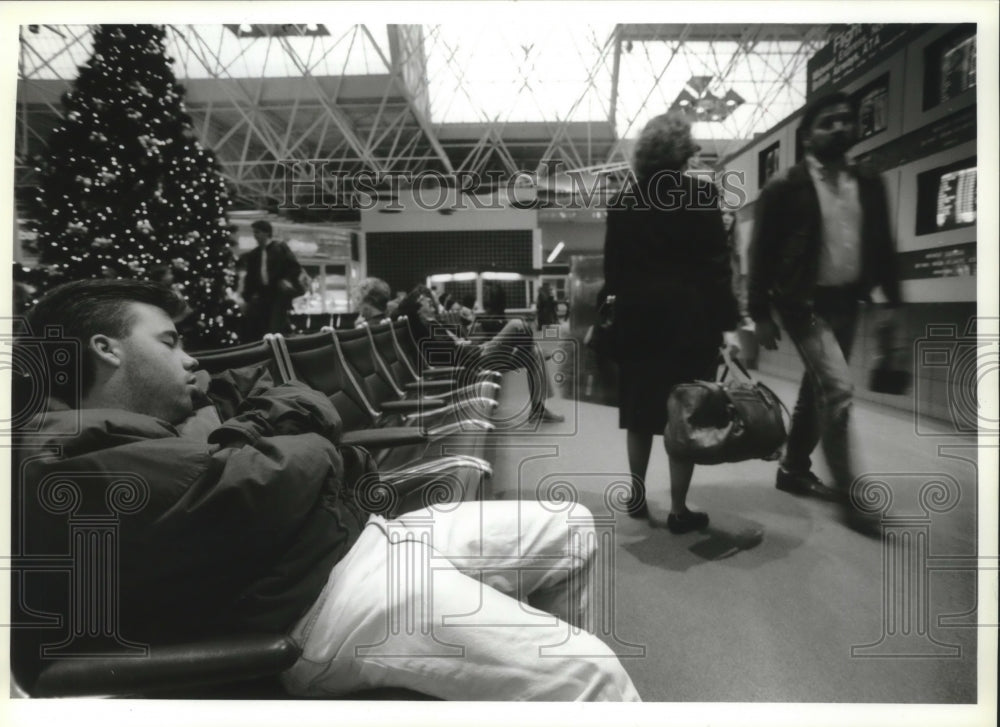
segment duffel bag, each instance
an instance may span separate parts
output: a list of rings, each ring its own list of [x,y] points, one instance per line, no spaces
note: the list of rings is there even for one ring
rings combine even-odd
[[[763,384],[754,380],[739,360],[723,355],[725,365],[717,381],[697,381],[673,386],[668,398],[668,422],[664,434],[665,449],[672,457],[697,464],[715,464],[756,459],[772,460],[778,458],[787,435],[782,413],[784,406],[776,394]],[[726,377],[735,365],[747,380],[739,381]]]

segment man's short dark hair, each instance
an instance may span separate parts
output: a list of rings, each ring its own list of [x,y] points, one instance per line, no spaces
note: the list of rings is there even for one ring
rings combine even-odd
[[[169,288],[154,282],[122,279],[92,279],[70,282],[54,288],[41,298],[28,314],[27,321],[33,335],[42,336],[49,327],[59,327],[64,338],[78,341],[83,355],[80,363],[81,377],[78,390],[84,395],[94,382],[95,370],[93,359],[86,351],[90,337],[99,334],[120,338],[127,336],[133,324],[133,316],[129,310],[129,303],[143,303],[160,308],[172,319],[180,317],[185,311],[185,301]],[[66,394],[77,389],[72,381],[61,382],[55,377],[48,383],[53,394],[72,407],[79,402],[66,401]]]
[[[273,235],[273,228],[270,222],[266,220],[258,220],[253,222],[251,226],[252,230],[259,230],[264,232],[269,236]]]
[[[840,104],[847,104],[851,110],[852,115],[856,115],[855,103],[851,96],[841,91],[835,91],[818,96],[807,104],[801,118],[800,131],[803,139],[807,137],[814,122],[821,112],[833,106]]]

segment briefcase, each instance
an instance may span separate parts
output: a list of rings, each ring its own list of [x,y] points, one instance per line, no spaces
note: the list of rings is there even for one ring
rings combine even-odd
[[[756,459],[773,460],[779,457],[787,436],[782,413],[787,411],[777,395],[763,384],[754,380],[739,360],[723,355],[724,368],[716,381],[697,381],[673,386],[667,401],[668,421],[664,434],[665,449],[672,457],[697,464],[716,464]],[[746,380],[738,381],[728,375],[735,366]]]

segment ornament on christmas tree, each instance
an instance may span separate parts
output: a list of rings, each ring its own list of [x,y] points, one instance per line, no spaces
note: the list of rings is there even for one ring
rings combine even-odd
[[[226,296],[233,274],[225,212],[230,202],[214,154],[191,137],[192,124],[183,107],[181,91],[165,53],[166,30],[161,26],[142,25],[96,26],[93,37],[93,55],[63,99],[64,119],[49,138],[46,158],[38,163],[39,191],[30,215],[39,222],[37,244],[41,269],[53,271],[45,286],[66,280],[99,277],[148,277],[161,262],[171,260],[177,290],[182,290],[191,309],[202,314],[191,318],[194,328],[183,332],[191,347],[214,347],[236,342],[239,310]]]

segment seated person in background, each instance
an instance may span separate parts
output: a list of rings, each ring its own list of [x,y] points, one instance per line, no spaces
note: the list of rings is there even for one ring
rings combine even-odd
[[[476,318],[475,310],[476,306],[475,296],[471,294],[466,294],[460,299],[459,318],[460,331],[463,337],[469,337],[471,330]]]
[[[539,289],[536,306],[536,321],[538,330],[543,330],[545,326],[558,324],[557,305],[554,293],[549,283],[543,283]]]
[[[362,281],[355,290],[356,306],[359,313],[355,326],[360,326],[364,323],[374,325],[380,322],[388,316],[388,306],[392,290],[386,282],[378,278],[370,277]]]
[[[406,297],[406,291],[396,291],[394,296],[387,304],[386,311],[389,316],[394,318],[399,305]]]
[[[197,361],[183,351],[172,319],[185,305],[171,290],[151,283],[126,280],[83,280],[56,288],[37,304],[28,318],[32,331],[61,325],[64,337],[79,343],[80,397],[55,404],[24,430],[18,449],[15,532],[24,554],[65,552],[70,518],[51,503],[72,489],[83,503],[118,502],[122,511],[117,520],[117,637],[156,645],[243,632],[287,633],[304,648],[301,658],[281,677],[288,692],[304,696],[335,696],[370,687],[402,687],[450,700],[638,700],[632,681],[608,647],[590,633],[569,627],[590,623],[585,593],[596,552],[594,527],[582,506],[573,507],[572,533],[561,504],[506,501],[449,505],[447,512],[420,510],[389,521],[366,512],[362,482],[371,482],[371,459],[359,448],[338,446],[342,422],[326,396],[295,381],[272,387],[264,370],[235,407],[202,439],[178,435],[201,397],[196,382]],[[99,615],[71,610],[66,573],[29,573],[17,602],[34,611],[61,614],[68,629],[81,617],[89,625]],[[40,666],[38,644],[58,642],[66,629],[14,628],[16,672],[29,691]],[[427,582],[397,572],[427,546],[436,554]],[[109,490],[118,473],[128,473],[144,483],[148,496],[120,499]],[[526,611],[518,596],[560,618],[525,623]],[[495,570],[452,564],[473,556],[490,558]],[[66,381],[53,374],[49,386],[57,396],[74,397]],[[391,613],[416,619],[399,632],[389,631]],[[446,617],[475,611],[475,624],[448,625]],[[238,379],[234,370],[212,380],[211,384]],[[57,474],[61,494],[45,490]],[[444,643],[460,654],[440,658]],[[15,567],[30,570],[32,563],[15,557]],[[103,486],[100,473],[113,473]],[[403,536],[390,542],[388,530]]]
[[[441,304],[441,310],[445,313],[451,313],[458,304],[454,296],[449,293],[445,293],[442,297]]]
[[[399,306],[398,313],[406,316],[415,340],[422,346],[439,346],[450,354],[454,353],[455,364],[503,370],[525,369],[528,380],[531,405],[531,419],[543,422],[563,422],[564,417],[549,410],[544,403],[549,396],[548,377],[544,359],[531,331],[521,319],[510,319],[489,341],[477,343],[461,337],[455,328],[440,323],[432,294],[425,286],[417,286]]]
[[[501,285],[495,281],[488,281],[484,284],[483,295],[483,315],[479,317],[480,328],[487,338],[497,335],[503,328],[506,322],[506,295]]]

